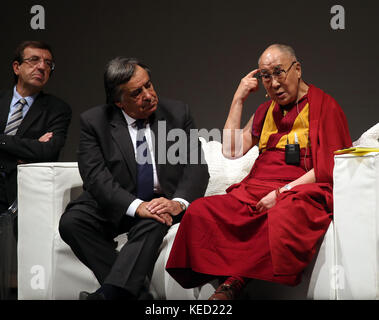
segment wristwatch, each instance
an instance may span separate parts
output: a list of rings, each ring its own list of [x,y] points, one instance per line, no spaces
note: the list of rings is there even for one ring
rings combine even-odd
[[[175,200],[180,204],[180,206],[183,212],[184,211],[185,211],[187,207],[186,206],[182,201]]]
[[[293,187],[288,184],[286,184],[283,188],[287,191],[289,191],[291,189],[293,189],[291,188]]]

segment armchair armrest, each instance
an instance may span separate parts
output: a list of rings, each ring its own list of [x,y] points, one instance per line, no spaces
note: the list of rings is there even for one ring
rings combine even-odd
[[[371,153],[364,156],[355,156],[348,154],[335,156],[334,179],[334,215],[336,246],[336,263],[334,273],[337,292],[337,299],[378,299],[379,295],[379,198],[379,153]]]

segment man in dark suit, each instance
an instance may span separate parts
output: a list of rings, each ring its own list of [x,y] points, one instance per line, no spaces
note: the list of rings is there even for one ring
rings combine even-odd
[[[43,93],[42,90],[47,83],[55,66],[51,49],[48,44],[38,41],[25,41],[20,44],[16,50],[12,65],[14,73],[15,84],[12,90],[0,91],[0,210],[1,218],[0,235],[2,235],[0,251],[0,275],[11,275],[10,280],[0,278],[0,299],[13,298],[11,288],[16,288],[17,261],[16,254],[17,230],[17,165],[25,163],[57,161],[59,153],[65,142],[67,132],[71,117],[71,109],[65,102],[52,95]]]
[[[190,131],[195,127],[187,105],[180,102],[158,98],[151,81],[149,68],[136,59],[118,57],[109,62],[105,70],[104,81],[107,98],[107,104],[90,109],[81,115],[81,132],[78,156],[79,169],[83,180],[84,191],[80,197],[69,204],[61,219],[59,228],[62,239],[69,244],[79,259],[93,271],[101,286],[95,293],[82,292],[79,299],[142,299],[147,297],[145,283],[146,279],[151,275],[160,245],[170,226],[179,221],[190,202],[204,195],[209,177],[207,165],[201,162],[201,146],[197,136],[191,139]],[[128,231],[128,241],[119,253],[115,250],[114,237]],[[162,136],[162,132],[178,133],[178,139],[166,139],[166,135]]]
[[[0,91],[0,212],[5,212],[17,197],[17,165],[23,163],[57,161],[60,151],[64,144],[71,117],[71,109],[65,102],[52,95],[43,93],[42,90],[47,83],[55,66],[51,49],[47,44],[39,41],[25,41],[19,45],[16,50],[12,65],[15,79],[15,85],[13,90]]]

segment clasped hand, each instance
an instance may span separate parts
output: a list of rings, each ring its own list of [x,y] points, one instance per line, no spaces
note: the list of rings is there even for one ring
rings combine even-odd
[[[256,208],[259,212],[262,212],[271,208],[276,204],[276,198],[277,198],[276,194],[276,190],[273,190],[264,197],[257,203]]]
[[[173,220],[172,216],[178,215],[182,210],[179,202],[167,199],[163,197],[159,197],[161,198],[156,198],[148,202],[142,202],[137,209],[136,212],[137,215],[142,218],[151,218],[161,223],[171,226]]]

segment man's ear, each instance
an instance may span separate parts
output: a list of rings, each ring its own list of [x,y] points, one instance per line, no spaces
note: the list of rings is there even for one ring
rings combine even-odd
[[[296,66],[296,71],[298,75],[298,79],[300,80],[302,75],[302,72],[301,63],[297,61]]]
[[[18,61],[14,61],[12,64],[13,69],[14,73],[18,76],[20,72],[19,70],[20,66],[20,63]]]

